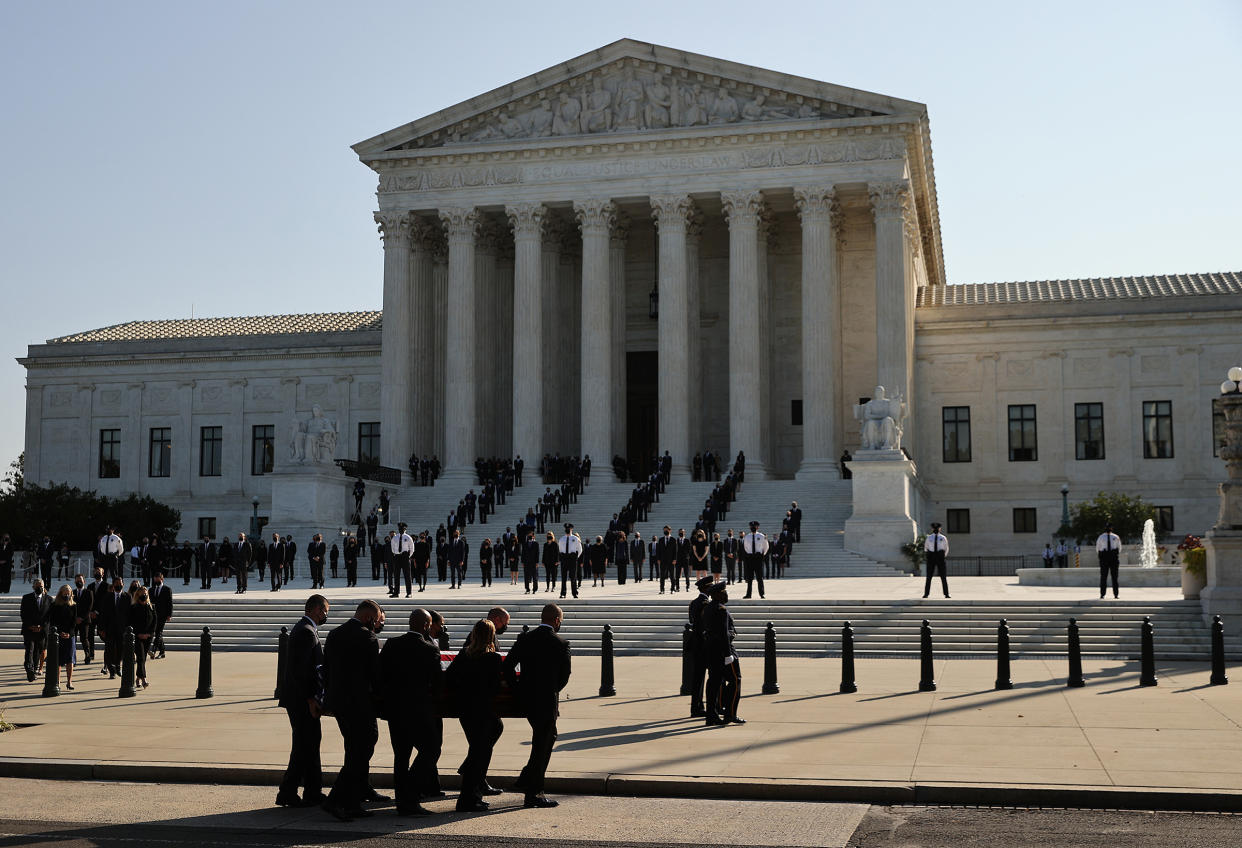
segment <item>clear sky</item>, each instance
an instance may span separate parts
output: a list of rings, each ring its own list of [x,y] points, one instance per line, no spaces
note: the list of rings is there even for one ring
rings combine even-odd
[[[414,2],[84,2],[0,0],[0,276],[5,312],[0,339],[0,466],[18,455],[24,438],[24,370],[13,361],[34,341],[133,319],[380,308],[383,252],[372,219],[376,177],[355,158],[348,145],[626,36],[924,103],[929,107],[947,273],[953,283],[1242,269],[1242,4],[1240,0],[1006,3],[805,0],[780,2]]]

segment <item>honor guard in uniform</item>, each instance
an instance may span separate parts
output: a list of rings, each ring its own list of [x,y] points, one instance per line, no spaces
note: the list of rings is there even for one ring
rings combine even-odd
[[[931,528],[932,532],[927,535],[925,541],[926,576],[923,599],[929,596],[933,577],[938,571],[945,599],[950,597],[947,583],[946,568],[946,559],[949,548],[948,539],[940,531],[941,527],[940,523],[932,523]]]
[[[703,695],[704,683],[707,667],[707,652],[705,642],[704,618],[703,614],[710,601],[710,597],[707,593],[716,583],[711,577],[705,577],[698,580],[695,584],[700,593],[690,603],[688,609],[688,623],[691,631],[692,671],[690,702],[690,714],[692,718],[705,716]]]
[[[1100,573],[1100,599],[1104,598],[1109,577],[1111,577],[1114,598],[1119,597],[1118,577],[1119,573],[1119,562],[1121,543],[1119,536],[1113,532],[1112,524],[1106,524],[1103,533],[1099,535],[1096,541],[1096,548]]]
[[[115,533],[111,527],[106,527],[105,532],[99,543],[100,565],[104,568],[106,577],[109,581],[115,576],[123,576],[120,572],[120,559],[124,551],[124,545],[120,536]]]
[[[414,550],[414,543],[412,538],[406,531],[407,525],[403,522],[398,525],[399,533],[392,536],[389,543],[391,558],[391,563],[389,571],[389,595],[394,598],[400,596],[400,585],[403,578],[406,589],[406,597],[410,597],[412,592],[411,558]]]
[[[568,522],[564,527],[565,532],[558,542],[558,548],[561,572],[561,587],[560,594],[562,598],[566,597],[567,581],[572,590],[573,598],[578,598],[578,561],[583,552],[582,540],[573,532],[574,525]]]
[[[727,584],[717,582],[710,590],[711,602],[704,611],[704,643],[707,656],[708,673],[706,696],[706,725],[716,725],[734,723],[741,724],[746,722],[737,714],[740,697],[740,668],[738,656],[733,647],[733,643],[736,632],[732,617],[727,608],[728,599]]]
[[[743,572],[747,587],[744,599],[752,598],[752,583],[757,579],[760,598],[764,598],[763,562],[768,550],[768,543],[765,535],[759,531],[759,522],[753,520],[750,524],[750,532],[743,537],[742,544]]]

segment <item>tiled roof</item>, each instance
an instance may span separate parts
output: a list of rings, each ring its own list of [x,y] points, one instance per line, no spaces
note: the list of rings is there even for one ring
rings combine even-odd
[[[326,313],[137,321],[128,322],[47,340],[49,344],[219,337],[354,332],[377,330],[381,327],[382,312],[378,311]]]
[[[1230,294],[1242,295],[1242,272],[1223,272],[1202,274],[1158,275],[1149,276],[969,284],[919,287],[917,307],[930,307],[1022,303],[1042,303],[1143,298],[1177,297]]]

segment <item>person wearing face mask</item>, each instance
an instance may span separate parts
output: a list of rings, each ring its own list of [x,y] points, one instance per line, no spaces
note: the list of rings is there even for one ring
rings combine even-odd
[[[121,576],[115,576],[110,588],[98,602],[98,633],[104,641],[104,667],[100,672],[110,674],[110,679],[114,679],[120,672],[122,637],[127,624],[130,602],[130,598],[124,591],[124,584]]]
[[[558,699],[571,674],[571,644],[558,633],[563,621],[563,611],[556,604],[547,604],[542,609],[540,626],[519,635],[504,660],[502,671],[527,716],[532,734],[530,756],[513,787],[524,792],[524,807],[554,808],[558,802],[546,798],[543,793],[546,772],[557,735]]]
[[[652,561],[658,561],[660,586],[659,593],[664,594],[666,580],[672,580],[671,591],[676,592],[678,588],[677,577],[674,570],[678,555],[678,542],[671,534],[671,527],[666,524],[663,528],[663,534],[656,544],[656,553]]]
[[[166,623],[172,619],[173,613],[173,590],[165,584],[163,574],[156,572],[150,592],[151,602],[156,614],[156,627],[155,634],[150,647],[152,658],[165,658],[165,650],[163,634]]]
[[[38,544],[36,550],[36,557],[38,561],[40,574],[45,585],[51,582],[52,574],[52,564],[56,553],[56,549],[49,536],[45,534],[42,539]]]
[[[46,647],[46,630],[51,607],[51,601],[44,591],[44,582],[36,577],[32,585],[32,591],[22,597],[20,607],[21,628],[25,651],[24,664],[28,681],[33,682],[38,674],[42,671]]]
[[[289,636],[284,677],[281,683],[280,706],[285,709],[291,726],[291,749],[288,766],[280,783],[276,799],[277,806],[308,807],[323,803],[321,762],[320,758],[322,701],[319,670],[325,658],[317,629],[327,621],[330,604],[327,598],[319,594],[312,594],[304,604],[304,614],[294,626]],[[304,789],[303,796],[298,796],[299,786]]]
[[[419,804],[421,797],[443,797],[437,767],[443,741],[443,722],[435,707],[444,685],[439,648],[431,638],[432,617],[425,609],[415,609],[410,616],[408,633],[387,640],[380,654],[380,664],[384,701],[394,759],[394,785],[398,815],[409,816],[425,815],[430,812]],[[417,752],[411,766],[410,757],[412,751]]]
[[[377,709],[381,689],[378,634],[383,629],[384,611],[375,601],[367,600],[359,604],[353,617],[332,631],[324,642],[324,663],[326,707],[334,715],[344,743],[344,763],[323,806],[326,812],[339,820],[347,821],[372,815],[361,807],[362,801],[379,798],[369,785],[369,764],[378,738]]]
[[[712,601],[703,611],[704,629],[704,643],[707,654],[709,674],[706,689],[706,724],[710,726],[733,723],[742,724],[746,721],[736,714],[740,697],[740,670],[738,658],[733,646],[736,631],[732,617],[727,608],[728,599],[727,584],[718,582],[708,591]]]
[[[105,590],[102,581],[102,568],[96,568],[93,582],[86,584],[81,574],[74,579],[83,581],[82,588],[76,594],[76,610],[79,621],[77,629],[79,639],[82,645],[84,665],[93,662],[95,653],[94,636],[98,600]]]

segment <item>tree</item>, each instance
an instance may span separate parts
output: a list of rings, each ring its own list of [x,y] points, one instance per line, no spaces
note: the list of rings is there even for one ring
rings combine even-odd
[[[181,524],[180,512],[147,496],[130,495],[123,499],[113,499],[63,484],[38,485],[25,483],[0,494],[0,527],[9,532],[18,548],[30,548],[45,534],[58,544],[67,543],[72,550],[91,550],[105,525],[115,527],[128,540],[154,534],[165,540],[175,540]]]
[[[24,480],[24,450],[15,460],[11,462],[9,468],[0,484],[0,494],[6,494],[14,492],[22,487]]]
[[[1070,534],[1080,542],[1092,542],[1103,532],[1106,525],[1111,524],[1115,533],[1125,542],[1135,542],[1141,538],[1143,525],[1148,518],[1155,520],[1155,509],[1138,496],[1132,497],[1118,492],[1100,492],[1091,500],[1071,505]]]

